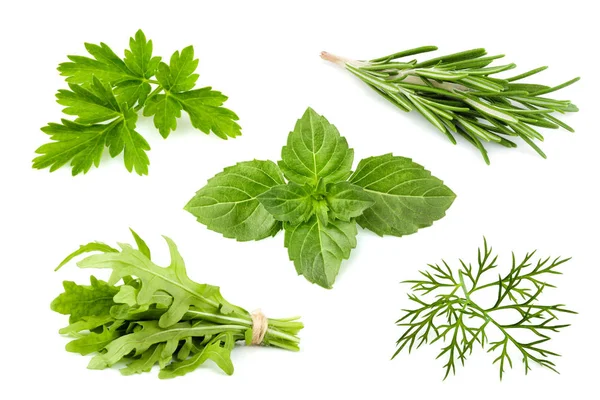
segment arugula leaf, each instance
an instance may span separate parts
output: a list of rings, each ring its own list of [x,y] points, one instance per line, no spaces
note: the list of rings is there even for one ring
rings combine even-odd
[[[154,123],[165,138],[175,129],[182,110],[188,113],[193,126],[207,134],[211,132],[224,139],[241,135],[237,114],[222,106],[228,97],[210,87],[193,89],[199,76],[195,73],[198,63],[191,45],[180,52],[174,52],[169,65],[161,62],[161,57],[152,55],[153,47],[152,41],[147,39],[140,29],[131,40],[122,60],[105,42],[98,45],[86,43],[85,47],[92,58],[83,56],[68,56],[70,61],[60,64],[58,69],[69,85],[69,89],[58,90],[57,100],[64,108],[64,114],[78,116],[74,122],[64,119],[59,123],[50,123],[41,130],[50,136],[51,142],[38,148],[35,153],[42,154],[33,160],[33,169],[50,168],[51,172],[70,162],[73,175],[88,172],[94,164],[98,168],[105,147],[108,147],[110,156],[115,157],[124,151],[125,165],[129,172],[134,170],[141,175],[147,174],[149,162],[146,152],[151,149],[145,139],[136,131],[137,113],[142,109],[145,116],[154,116]]]
[[[350,176],[354,154],[353,150],[349,149],[346,139],[340,135],[336,127],[328,122],[324,117],[318,115],[313,109],[308,108],[300,120],[298,120],[293,131],[288,136],[287,145],[282,148],[281,159],[278,164],[287,179],[298,184],[309,184],[316,187],[320,179],[326,182],[335,182],[345,180]]]
[[[295,226],[286,223],[284,244],[288,251],[289,257],[294,263],[297,273],[312,282],[326,288],[331,288],[339,271],[342,260],[349,258],[351,249],[356,248],[356,237],[357,231],[355,221],[349,222],[338,220],[331,221],[326,225],[314,215],[309,221]]]
[[[443,217],[454,200],[456,195],[438,179],[434,177],[420,165],[415,163],[411,159],[388,154],[361,160],[356,170],[349,180],[354,184],[362,187],[375,203],[356,219],[362,228],[368,229],[381,236],[386,235],[401,236],[414,233],[421,228],[431,226],[433,222]]]
[[[290,223],[294,225],[309,219],[313,212],[313,202],[312,191],[307,187],[291,182],[290,183],[275,186],[258,196],[258,199],[262,205],[276,220]]]
[[[78,266],[82,268],[109,268],[113,269],[109,284],[114,284],[120,279],[126,276],[135,275],[141,280],[141,287],[137,295],[137,304],[144,305],[151,303],[155,292],[166,292],[174,299],[165,313],[159,318],[159,326],[168,327],[179,321],[192,305],[200,309],[207,309],[220,308],[218,288],[210,285],[198,284],[189,279],[186,273],[184,263],[173,241],[165,236],[171,256],[171,263],[167,268],[160,267],[153,263],[141,252],[126,244],[120,244],[121,252],[117,253],[108,253],[93,255],[79,262]]]
[[[284,183],[281,172],[275,163],[268,161],[253,160],[236,164],[235,166],[229,167],[209,180],[206,186],[199,190],[184,208],[210,229],[220,233],[229,238],[234,238],[239,241],[259,240],[273,235],[281,229],[281,223],[270,214],[259,201],[257,197],[274,187]]]
[[[346,182],[338,182],[340,183],[331,184],[328,188],[326,196],[329,209],[333,218],[348,221],[363,214],[364,211],[375,204],[370,195],[364,191],[362,187]]]
[[[70,325],[80,320],[84,317],[95,316],[101,316],[109,314],[111,308],[114,304],[113,298],[119,290],[104,282],[98,280],[92,276],[90,282],[90,286],[80,285],[70,281],[63,282],[64,292],[52,301],[51,305],[51,309],[56,312],[66,315],[70,315],[69,321]]]
[[[60,90],[57,95],[58,102],[66,107],[63,111],[69,115],[77,115],[76,123],[64,119],[61,124],[52,123],[42,129],[54,142],[43,145],[35,151],[41,155],[34,159],[33,167],[39,169],[49,167],[52,172],[71,160],[74,175],[87,172],[93,165],[98,166],[105,146],[109,148],[109,153],[113,158],[124,151],[124,160],[126,168],[130,173],[133,169],[142,176],[148,173],[149,160],[146,151],[151,149],[144,138],[135,130],[137,119],[137,114],[125,104],[119,104],[110,87],[95,78],[88,89],[81,86],[70,85],[71,90]],[[97,123],[109,121],[106,125]]]
[[[65,348],[69,352],[78,353],[82,355],[92,354],[90,353],[98,352],[103,349],[109,344],[121,336],[121,333],[117,330],[121,327],[121,323],[113,323],[110,327],[104,326],[100,332],[92,332],[68,343]]]
[[[169,66],[163,62],[159,64],[156,76],[159,83],[164,90],[164,94],[157,94],[149,99],[144,110],[144,116],[154,116],[154,123],[162,136],[166,138],[172,130],[176,129],[177,119],[181,117],[181,111],[185,110],[189,114],[192,125],[196,128],[208,134],[212,132],[224,139],[241,135],[239,124],[235,123],[238,118],[236,114],[222,106],[227,97],[216,91],[212,91],[210,87],[192,90],[199,75],[195,73],[198,63],[198,59],[194,59],[194,51],[192,46],[188,46],[180,52],[176,51],[171,58]]]
[[[218,335],[197,353],[193,356],[182,361],[172,363],[160,371],[159,378],[168,379],[183,375],[194,370],[209,359],[216,363],[227,375],[233,375],[234,369],[230,355],[235,343],[235,336],[229,331]]]

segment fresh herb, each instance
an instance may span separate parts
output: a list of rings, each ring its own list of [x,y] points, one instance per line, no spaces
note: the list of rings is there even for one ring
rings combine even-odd
[[[563,113],[579,111],[577,107],[568,100],[556,100],[542,96],[559,90],[576,82],[577,78],[553,87],[537,84],[518,82],[548,68],[542,67],[508,78],[496,78],[496,74],[515,68],[514,63],[498,66],[488,66],[503,55],[487,56],[485,49],[475,49],[418,62],[417,60],[395,61],[402,58],[437,50],[436,46],[425,46],[366,61],[351,60],[325,52],[321,53],[321,58],[343,66],[384,98],[406,112],[415,109],[455,144],[456,140],[453,134],[461,135],[481,152],[485,162],[489,164],[487,152],[482,142],[494,142],[509,148],[518,146],[508,137],[519,137],[545,159],[546,156],[533,140],[543,141],[543,136],[532,126],[555,129],[562,127],[573,133],[572,128],[552,115],[553,112]]]
[[[278,163],[256,160],[239,163],[214,176],[189,202],[184,208],[210,229],[240,241],[259,240],[274,235],[283,228],[285,232],[284,243],[299,275],[325,288],[331,288],[338,273],[342,260],[349,258],[351,250],[356,246],[357,224],[380,235],[401,236],[411,234],[443,217],[455,198],[455,194],[420,165],[407,158],[387,154],[363,159],[352,174],[354,152],[332,124],[309,108],[289,135]]]
[[[532,262],[535,251],[527,254],[521,262],[517,262],[514,254],[509,272],[503,276],[499,274],[497,279],[485,282],[481,279],[486,272],[496,272],[498,256],[492,256],[492,250],[484,239],[484,251],[478,250],[478,259],[475,267],[462,261],[456,274],[444,260],[441,265],[429,265],[429,270],[421,271],[423,279],[405,281],[412,285],[413,294],[409,294],[409,299],[416,304],[416,308],[404,311],[404,315],[397,321],[398,325],[407,328],[397,342],[395,357],[404,349],[409,351],[426,343],[432,344],[442,340],[445,344],[437,358],[446,358],[444,379],[451,373],[455,373],[457,363],[463,364],[476,345],[496,354],[494,362],[498,364],[501,380],[507,366],[512,367],[511,355],[513,351],[523,360],[526,375],[533,363],[557,372],[554,362],[549,357],[559,355],[545,347],[552,334],[570,325],[556,323],[561,313],[575,313],[561,304],[543,305],[539,303],[544,288],[555,288],[547,280],[550,275],[561,274],[557,268],[570,259],[547,258]]]
[[[51,303],[52,310],[69,316],[69,325],[59,332],[76,338],[66,345],[67,351],[85,354],[97,353],[90,361],[88,369],[103,369],[121,362],[127,363],[120,373],[127,375],[149,371],[157,363],[160,367],[159,378],[171,378],[191,372],[208,360],[213,360],[227,375],[234,373],[230,354],[236,341],[244,341],[248,344],[261,344],[295,351],[299,350],[298,332],[304,327],[297,317],[285,319],[267,319],[260,313],[252,313],[229,303],[223,298],[218,287],[194,282],[187,275],[183,260],[173,241],[165,237],[170,251],[171,263],[166,269],[151,262],[149,246],[132,230],[138,249],[126,244],[119,244],[120,250],[104,244],[95,242],[82,246],[63,261],[57,269],[75,257],[88,252],[102,252],[81,260],[77,265],[81,268],[111,268],[112,273],[108,282],[101,281],[92,276],[90,285],[80,285],[67,281],[63,282],[65,291]]]
[[[225,95],[208,87],[193,89],[199,76],[195,71],[199,60],[194,58],[194,50],[191,45],[172,55],[169,64],[161,61],[161,57],[152,55],[153,47],[152,41],[147,39],[142,31],[138,30],[134,38],[130,38],[130,47],[122,60],[107,44],[84,44],[92,58],[81,56],[67,56],[71,61],[60,64],[58,69],[69,85],[69,89],[60,89],[56,95],[58,103],[64,106],[63,113],[77,118],[73,121],[64,118],[60,123],[51,123],[41,129],[53,141],[38,148],[35,153],[42,154],[33,160],[33,167],[39,169],[48,168],[53,171],[70,162],[73,175],[87,172],[92,165],[99,166],[105,147],[112,158],[124,152],[124,160],[127,171],[135,170],[140,175],[147,175],[149,162],[147,151],[151,149],[146,140],[136,130],[138,111],[142,110],[143,116],[153,116],[154,124],[164,138],[168,137],[171,131],[175,130],[182,111],[188,113],[192,125],[206,134],[211,132],[223,139],[241,135],[237,114],[221,106],[228,99]]]

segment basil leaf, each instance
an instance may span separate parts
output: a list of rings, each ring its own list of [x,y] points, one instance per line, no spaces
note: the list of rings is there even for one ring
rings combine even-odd
[[[371,157],[360,161],[355,173],[350,177],[349,181],[364,188],[374,201],[374,205],[366,210],[357,220],[361,227],[368,229],[381,236],[386,235],[401,236],[414,233],[421,228],[431,226],[433,222],[443,217],[454,200],[456,195],[438,179],[420,165],[407,158],[386,154],[381,156]]]
[[[368,208],[372,206],[375,202],[372,200],[370,195],[364,191],[362,187],[346,182],[338,182],[340,183],[331,184],[328,188],[326,197],[332,217],[346,221],[359,216]]]
[[[281,221],[288,222],[294,225],[309,219],[313,212],[313,202],[310,190],[306,187],[291,182],[287,184],[275,186],[259,196],[258,199],[263,206],[276,220]]]
[[[325,288],[331,288],[339,271],[340,266],[343,259],[348,259],[352,248],[356,247],[356,238],[357,230],[355,221],[348,222],[337,220],[331,220],[326,226],[314,215],[309,221],[295,226],[285,223],[285,246],[288,250],[289,257],[294,263],[297,273],[304,276],[307,280]]]
[[[256,160],[240,163],[224,169],[224,171],[216,175],[208,181],[207,185],[198,191],[184,208],[195,216],[198,221],[206,225],[209,229],[220,233],[229,238],[234,238],[239,241],[259,240],[276,234],[281,228],[281,223],[274,218],[258,201],[257,197],[271,188],[284,183],[281,173],[276,164],[270,161],[263,161]]]
[[[297,121],[293,132],[288,135],[287,145],[282,148],[282,159],[278,164],[287,179],[299,184],[309,184],[316,188],[320,178],[327,182],[334,182],[344,180],[350,176],[354,154],[353,150],[348,148],[348,144],[345,138],[340,136],[338,130],[323,117],[309,107],[301,119]]]

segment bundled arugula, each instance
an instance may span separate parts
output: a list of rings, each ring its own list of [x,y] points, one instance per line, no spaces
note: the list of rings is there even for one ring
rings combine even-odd
[[[438,179],[420,165],[407,158],[387,154],[361,160],[353,174],[352,169],[354,152],[332,124],[309,108],[289,135],[278,162],[256,160],[238,163],[213,177],[188,203],[184,208],[210,229],[240,241],[258,240],[274,235],[283,228],[285,232],[284,243],[298,273],[310,281],[326,288],[331,288],[338,273],[342,260],[348,259],[351,251],[356,246],[357,224],[380,235],[401,236],[411,234],[443,217],[456,195]]]
[[[456,274],[444,260],[442,265],[429,265],[429,270],[422,271],[422,279],[405,281],[412,285],[413,292],[408,298],[417,305],[415,309],[404,310],[404,315],[397,321],[398,325],[407,328],[397,342],[395,357],[404,349],[409,351],[426,343],[446,342],[438,356],[446,359],[444,379],[454,372],[459,361],[462,366],[476,345],[498,354],[493,363],[498,363],[501,380],[507,366],[512,367],[511,351],[515,351],[523,361],[526,374],[531,368],[531,364],[537,364],[556,372],[555,363],[548,358],[559,355],[543,346],[550,340],[550,335],[570,325],[557,323],[560,313],[575,313],[561,304],[539,304],[544,289],[556,287],[546,280],[550,275],[561,274],[557,268],[570,259],[555,258],[551,261],[550,257],[532,262],[535,251],[528,254],[518,263],[513,252],[511,269],[504,275],[499,274],[497,279],[484,283],[481,278],[488,272],[496,272],[498,256],[492,256],[492,250],[484,239],[484,251],[478,250],[477,266],[460,261],[461,266]]]
[[[81,56],[67,56],[71,61],[60,64],[58,69],[69,84],[69,89],[60,89],[57,94],[57,102],[65,107],[63,111],[66,115],[77,116],[75,120],[62,119],[61,123],[51,123],[41,129],[53,141],[41,146],[35,153],[42,154],[33,160],[33,167],[38,169],[49,168],[51,172],[70,162],[73,175],[87,172],[93,164],[98,168],[105,147],[113,158],[123,152],[126,169],[144,175],[148,173],[149,160],[147,154],[150,147],[144,137],[135,130],[140,109],[144,116],[152,116],[156,127],[164,138],[168,137],[171,131],[175,130],[182,111],[187,113],[193,126],[207,134],[211,132],[223,139],[233,138],[241,134],[237,115],[223,106],[226,96],[210,87],[193,89],[199,76],[195,73],[198,63],[192,46],[174,52],[168,64],[161,61],[161,57],[152,55],[153,47],[152,41],[147,39],[142,31],[138,30],[134,38],[130,38],[130,47],[122,60],[105,42],[98,45],[86,43],[85,47],[92,58]]]
[[[119,244],[120,250],[102,243],[95,242],[84,245],[67,257],[57,269],[75,257],[87,252],[101,252],[84,259],[76,264],[81,268],[111,268],[112,273],[108,282],[101,281],[92,276],[90,285],[80,285],[65,280],[64,291],[51,304],[52,310],[69,316],[69,325],[59,332],[76,338],[67,344],[66,350],[84,355],[96,353],[88,365],[89,369],[103,369],[124,361],[127,365],[120,371],[125,375],[147,372],[157,363],[160,367],[159,378],[170,378],[183,375],[194,370],[208,360],[212,360],[228,375],[234,372],[230,354],[236,341],[244,341],[248,344],[259,344],[297,351],[299,343],[298,332],[304,327],[297,317],[285,319],[267,319],[259,311],[252,314],[239,307],[228,303],[222,296],[218,287],[194,282],[187,275],[184,262],[173,241],[165,236],[170,251],[171,263],[165,268],[158,266],[151,261],[149,248],[137,234],[132,231],[138,249],[126,244]]]
[[[489,164],[487,152],[482,142],[493,142],[509,148],[518,146],[509,137],[520,138],[542,156],[547,158],[533,140],[543,140],[543,136],[533,127],[539,127],[555,129],[562,127],[573,133],[572,128],[552,115],[553,112],[563,113],[579,111],[577,107],[568,100],[557,100],[542,96],[569,86],[580,79],[576,78],[553,87],[530,83],[520,83],[522,79],[532,76],[546,69],[542,67],[511,77],[497,78],[496,74],[515,68],[513,63],[497,66],[488,66],[504,55],[486,56],[485,49],[480,48],[420,61],[414,60],[396,61],[403,58],[436,50],[436,46],[424,46],[365,61],[351,60],[325,52],[321,53],[322,58],[340,65],[360,79],[384,98],[402,110],[407,112],[415,109],[440,131],[445,134],[452,143],[456,144],[455,134],[462,136],[480,151],[485,161]]]

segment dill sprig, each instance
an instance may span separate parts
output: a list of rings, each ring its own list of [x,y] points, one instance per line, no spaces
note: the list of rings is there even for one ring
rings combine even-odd
[[[460,135],[479,150],[488,165],[489,159],[483,142],[494,142],[509,148],[518,146],[509,137],[519,137],[545,159],[547,157],[534,141],[543,141],[543,135],[533,127],[556,129],[560,127],[572,132],[572,128],[551,114],[555,112],[560,113],[575,112],[579,109],[570,100],[556,100],[544,96],[579,81],[579,77],[553,87],[530,83],[520,83],[522,79],[532,76],[546,69],[542,67],[517,75],[506,78],[497,78],[496,74],[516,68],[514,63],[497,66],[488,66],[495,60],[505,55],[487,56],[485,49],[480,48],[439,57],[420,62],[415,59],[407,61],[397,61],[402,58],[437,50],[436,46],[425,46],[366,61],[353,60],[322,52],[321,57],[344,67],[386,99],[404,111],[416,110],[445,135],[456,145],[455,133]]]
[[[445,379],[456,370],[457,363],[463,364],[476,345],[496,355],[494,362],[498,364],[501,380],[507,366],[512,367],[511,354],[518,354],[523,361],[526,375],[534,363],[558,373],[552,358],[560,355],[544,347],[550,339],[550,334],[570,325],[557,323],[560,313],[575,313],[561,304],[543,305],[538,302],[544,289],[556,287],[546,280],[550,275],[561,274],[557,269],[570,258],[547,258],[532,262],[535,252],[527,253],[521,262],[517,262],[513,252],[511,269],[504,275],[498,275],[498,279],[485,283],[481,279],[488,272],[496,270],[498,256],[492,256],[492,249],[484,239],[483,251],[479,248],[477,264],[473,266],[460,260],[460,267],[456,274],[444,260],[441,265],[428,265],[430,269],[420,272],[423,278],[404,282],[411,284],[413,293],[409,294],[409,299],[417,305],[415,309],[403,310],[404,314],[396,323],[406,329],[397,342],[397,349],[392,359],[405,349],[410,352],[424,344],[444,343],[437,358],[445,358]]]

